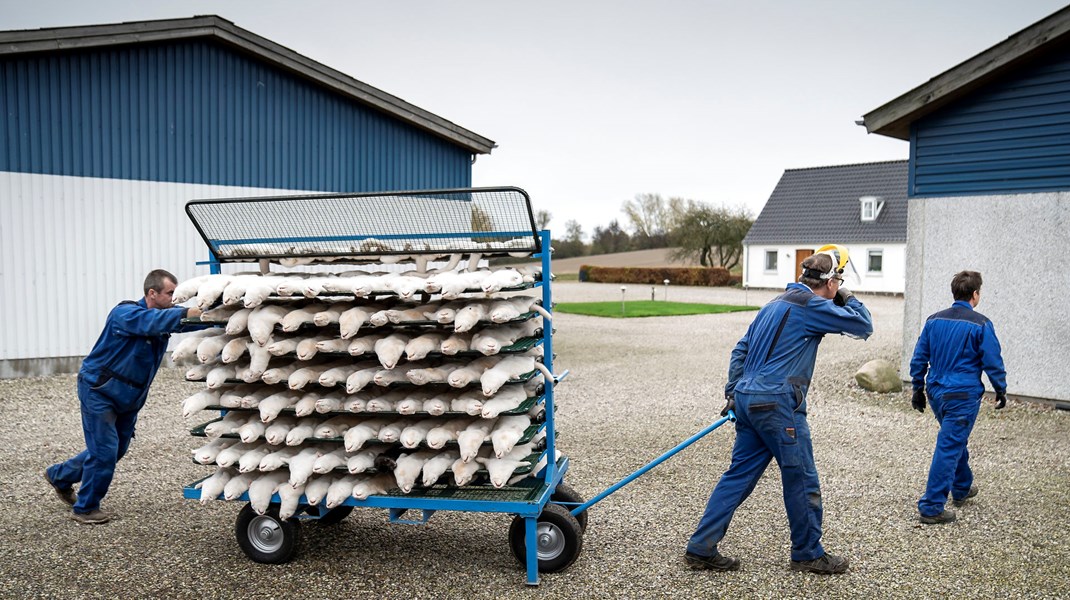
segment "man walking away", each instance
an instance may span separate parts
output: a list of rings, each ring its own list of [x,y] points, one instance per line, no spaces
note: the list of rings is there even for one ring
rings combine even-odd
[[[1006,374],[996,333],[990,319],[974,310],[980,301],[981,273],[963,270],[952,278],[951,289],[954,299],[952,307],[929,316],[918,339],[910,366],[913,389],[912,407],[920,412],[924,412],[927,396],[934,415],[940,426],[925,493],[917,503],[921,524],[942,524],[954,521],[957,515],[944,507],[950,493],[954,506],[961,506],[978,493],[969,464],[968,439],[977,417],[984,388],[981,378],[982,371],[986,372],[996,395],[996,410],[1006,406]]]

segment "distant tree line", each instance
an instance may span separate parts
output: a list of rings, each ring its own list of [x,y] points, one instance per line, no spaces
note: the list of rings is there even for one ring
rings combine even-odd
[[[624,202],[622,208],[626,221],[624,227],[616,218],[604,226],[595,226],[588,244],[581,226],[576,220],[566,221],[563,236],[553,238],[554,257],[559,259],[582,256],[659,248],[675,248],[669,259],[676,261],[693,260],[703,266],[722,266],[730,270],[738,266],[742,256],[742,242],[754,221],[750,212],[743,208],[717,207],[705,203],[679,198],[663,199],[659,194],[638,194],[635,198]],[[540,228],[545,228],[551,220],[551,214],[543,209],[534,215]]]

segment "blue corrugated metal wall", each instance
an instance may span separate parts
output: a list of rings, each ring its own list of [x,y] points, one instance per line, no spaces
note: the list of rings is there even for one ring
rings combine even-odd
[[[1070,49],[1065,48],[1055,55],[1022,69],[1007,79],[983,88],[969,97],[915,123],[912,128],[910,186],[911,196],[944,196],[1065,190],[1070,189]]]
[[[471,153],[467,149],[215,43],[195,41],[0,59],[0,171],[338,192],[469,187],[471,182]]]

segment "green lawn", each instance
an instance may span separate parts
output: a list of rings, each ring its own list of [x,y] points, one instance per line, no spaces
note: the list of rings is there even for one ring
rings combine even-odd
[[[624,313],[621,301],[577,303],[558,303],[554,305],[554,311],[592,316],[622,318],[660,316],[674,316],[759,310],[759,307],[749,306],[688,303],[643,300],[624,302]]]

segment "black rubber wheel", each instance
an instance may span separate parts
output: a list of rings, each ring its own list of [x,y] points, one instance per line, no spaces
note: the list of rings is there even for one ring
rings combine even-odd
[[[264,515],[258,515],[249,503],[240,512],[237,519],[235,530],[237,541],[244,553],[255,562],[270,564],[280,564],[288,562],[295,555],[299,540],[300,524],[296,519],[283,520],[279,519],[279,506],[273,503]]]
[[[563,505],[547,504],[538,518],[536,529],[538,568],[539,572],[552,573],[564,570],[576,560],[582,548],[582,529],[576,520]],[[524,518],[518,516],[513,519],[509,532],[510,547],[514,556],[522,565],[526,565],[525,522]]]
[[[315,521],[322,526],[328,526],[338,524],[351,514],[354,508],[353,506],[346,505],[342,505],[328,510]],[[311,508],[310,513],[315,514],[316,508]]]
[[[583,504],[586,501],[575,489],[561,481],[550,497],[551,502],[562,502]],[[588,520],[588,515],[586,510],[576,515],[574,515],[580,526],[582,531],[586,531]],[[577,507],[570,505],[562,505],[570,512]]]

